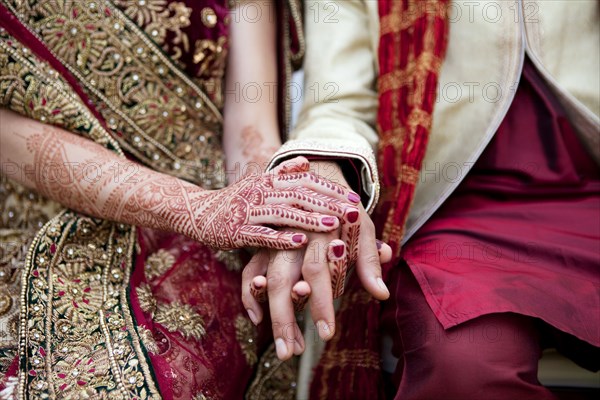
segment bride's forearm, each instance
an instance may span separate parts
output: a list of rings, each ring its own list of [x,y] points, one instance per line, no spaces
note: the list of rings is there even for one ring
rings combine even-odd
[[[123,158],[99,145],[62,129],[37,122],[0,108],[0,159],[2,174],[12,179],[67,207],[92,216],[135,225],[179,232],[194,237],[199,236],[194,225],[191,205],[208,193],[192,184],[170,176],[156,172]]]
[[[264,170],[272,155],[281,145],[277,120],[277,73],[274,12],[275,6],[273,1],[245,2],[241,1],[232,9],[228,58],[226,78],[223,144],[226,156],[229,183],[233,183],[246,174]],[[250,20],[246,17],[258,11],[259,18]]]

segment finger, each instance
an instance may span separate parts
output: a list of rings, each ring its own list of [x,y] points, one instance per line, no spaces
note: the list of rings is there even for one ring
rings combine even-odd
[[[306,211],[320,213],[342,218],[346,209],[349,208],[359,211],[356,206],[352,206],[347,203],[316,192],[312,190],[304,188],[297,188],[289,190],[273,190],[265,194],[265,204],[272,204],[274,205],[281,204],[296,208],[300,208]]]
[[[390,294],[382,279],[380,259],[379,253],[376,244],[373,224],[368,220],[361,225],[361,232],[358,245],[359,245],[358,257],[356,266],[357,274],[364,288],[374,297],[379,300],[384,300],[388,298]]]
[[[255,254],[242,272],[242,302],[252,322],[257,325],[262,321],[263,315],[262,308],[255,297],[252,292],[252,282],[255,277],[265,275],[268,264],[268,250],[261,250]]]
[[[303,311],[305,307],[311,292],[310,286],[307,282],[303,281],[299,281],[293,286],[292,291],[292,300],[294,307],[295,312],[299,312]]]
[[[380,263],[384,264],[391,261],[393,252],[392,251],[391,247],[387,244],[379,240],[376,240],[376,245],[379,253]]]
[[[329,244],[327,254],[328,264],[331,276],[333,297],[334,299],[339,297],[343,294],[348,264],[348,260],[346,256],[346,245],[342,240],[336,239]]]
[[[240,247],[253,247],[277,249],[283,250],[301,248],[307,243],[307,236],[301,233],[285,231],[277,231],[267,227],[252,225],[246,225],[239,229],[236,235],[235,242]]]
[[[313,173],[307,172],[289,174],[276,176],[273,180],[273,187],[277,189],[304,187],[324,195],[332,197],[345,202],[356,205],[360,204],[360,196],[356,193],[342,185],[332,182]]]
[[[347,252],[347,264],[349,268],[353,268],[358,260],[359,243],[361,224],[363,220],[367,223],[371,223],[369,217],[365,214],[357,210],[347,209],[344,216],[341,221],[342,230],[341,235],[341,240],[346,244]]]
[[[309,285],[311,289],[311,294],[308,301],[312,318],[316,323],[319,335],[324,340],[328,340],[333,336],[335,329],[335,322],[331,282],[331,278],[326,254],[328,242],[321,239],[314,239],[307,248],[302,269],[302,275],[304,279]]]
[[[276,175],[281,175],[293,173],[300,173],[309,171],[310,167],[310,163],[304,156],[299,156],[292,159],[284,161],[280,165],[273,169],[273,173]]]
[[[266,277],[262,276],[256,276],[252,281],[250,285],[250,291],[252,295],[256,300],[257,302],[262,303],[266,302],[267,298],[267,281]]]
[[[275,341],[277,355],[279,359],[284,360],[290,358],[295,351],[297,351],[301,343],[297,343],[297,338],[299,330],[296,321],[291,296],[292,284],[300,279],[300,269],[303,258],[303,251],[279,251],[271,254],[273,254],[270,261],[267,272],[267,289],[269,301],[269,309],[271,317],[273,334]]]
[[[248,222],[255,225],[267,225],[283,226],[315,232],[328,232],[336,229],[339,225],[339,220],[335,217],[306,211],[284,205],[267,205],[255,207],[251,210]]]
[[[300,355],[304,352],[305,346],[305,344],[303,334],[298,325],[296,323],[295,327],[296,337],[295,335],[294,350],[294,354],[296,355]]]

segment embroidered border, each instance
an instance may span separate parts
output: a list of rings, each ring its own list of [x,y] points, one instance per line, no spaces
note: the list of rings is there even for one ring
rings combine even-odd
[[[45,394],[51,397],[87,397],[96,395],[123,398],[160,398],[143,351],[127,302],[128,283],[133,263],[133,253],[135,245],[135,228],[102,220],[80,217],[68,210],[50,221],[38,234],[29,252],[22,279],[24,283],[21,302],[21,340],[20,347],[21,367],[19,398],[40,397]]]

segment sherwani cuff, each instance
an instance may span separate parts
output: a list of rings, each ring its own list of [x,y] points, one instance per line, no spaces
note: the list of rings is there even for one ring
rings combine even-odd
[[[282,162],[297,156],[304,156],[311,159],[338,161],[343,160],[351,162],[354,168],[343,168],[343,172],[348,178],[348,183],[356,183],[356,187],[351,188],[360,194],[366,211],[371,213],[378,201],[380,188],[375,156],[369,144],[360,135],[354,140],[331,138],[329,132],[321,132],[322,139],[303,139],[289,140],[274,154],[266,170],[271,170]],[[349,174],[359,175],[351,178]]]

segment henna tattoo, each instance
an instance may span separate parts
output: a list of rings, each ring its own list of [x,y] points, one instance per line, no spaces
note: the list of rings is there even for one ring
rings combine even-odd
[[[88,140],[51,126],[44,126],[41,133],[30,133],[26,140],[27,147],[34,155],[35,186],[40,192],[70,208],[94,216],[140,226],[179,232],[214,248],[227,249],[251,246],[284,249],[297,248],[306,242],[306,235],[290,232],[279,232],[261,225],[267,224],[282,225],[309,231],[329,231],[337,227],[338,220],[330,215],[341,216],[345,206],[341,201],[327,196],[335,186],[313,176],[306,174],[317,185],[314,200],[298,183],[286,184],[286,175],[257,174],[248,176],[237,183],[224,189],[208,191],[182,180],[150,170],[115,154]],[[276,189],[272,181],[279,177],[284,178]],[[306,172],[291,168],[297,174]],[[299,164],[308,170],[308,164]],[[328,216],[318,212],[328,212]]]
[[[352,225],[347,228],[346,232],[342,234],[342,239],[346,244],[348,251],[348,265],[352,268],[358,259],[358,252],[360,232],[360,225],[356,225]]]
[[[265,146],[263,137],[259,131],[252,126],[247,126],[242,129],[241,135],[242,145],[242,153],[246,160],[257,164],[261,166],[266,166],[270,160],[271,156],[277,151],[278,147],[274,146]]]
[[[295,292],[293,290],[291,295],[295,313],[296,312],[300,312],[303,311],[308,301],[309,297],[308,295],[299,295]]]
[[[287,161],[283,163],[274,169],[274,172],[279,175],[298,173],[309,170],[309,162],[306,158],[302,157],[297,157],[293,162]]]
[[[342,240],[333,240],[328,247],[327,258],[330,271],[333,297],[336,298],[340,297],[344,291],[344,287],[348,266],[348,259],[346,256],[346,246]]]
[[[259,303],[263,303],[267,301],[267,291],[265,286],[259,287],[258,288],[253,280],[250,284],[250,291],[252,295]]]

